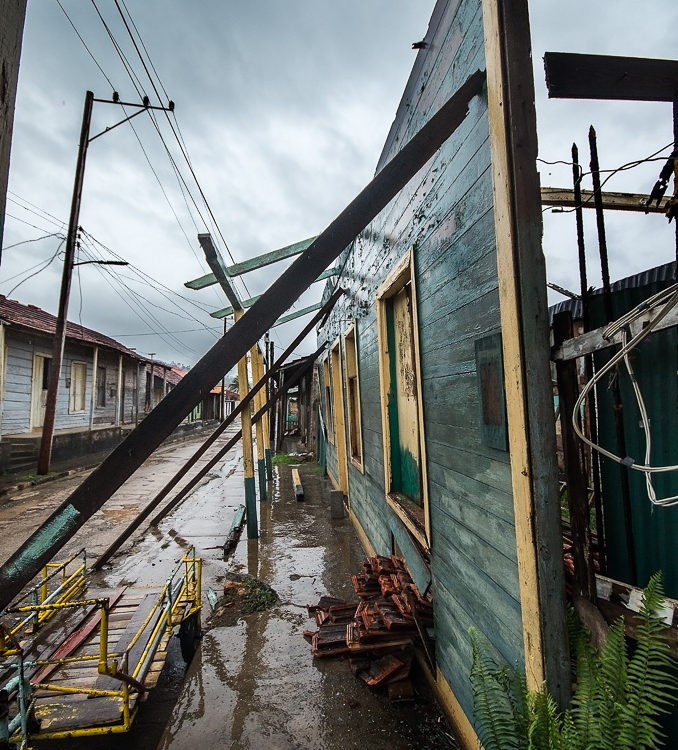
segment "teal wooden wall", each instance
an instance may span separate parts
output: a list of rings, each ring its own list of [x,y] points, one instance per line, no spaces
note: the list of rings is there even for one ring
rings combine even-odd
[[[375,290],[410,246],[414,246],[425,432],[431,524],[431,570],[435,612],[436,660],[465,712],[472,718],[472,696],[468,678],[472,659],[467,629],[473,624],[482,630],[509,664],[524,661],[509,453],[481,445],[479,393],[475,363],[475,341],[500,330],[487,102],[476,97],[464,123],[440,151],[342,255],[343,271],[338,282],[348,290],[319,335],[331,345],[356,317],[365,474],[349,465],[350,505],[378,553],[390,554],[392,545],[390,525],[394,517],[385,500],[375,297]],[[379,163],[379,170],[474,71],[485,67],[481,0],[441,0],[436,7],[426,39],[428,47],[420,51]],[[336,472],[336,450],[327,445],[328,465]]]

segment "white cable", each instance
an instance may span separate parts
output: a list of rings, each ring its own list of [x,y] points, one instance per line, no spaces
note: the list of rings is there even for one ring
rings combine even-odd
[[[648,496],[652,504],[663,507],[670,507],[678,504],[678,495],[661,499],[657,499],[652,483],[652,473],[678,471],[678,465],[654,467],[650,465],[651,455],[651,440],[650,423],[644,401],[628,355],[639,343],[645,339],[678,302],[678,284],[670,287],[654,295],[605,328],[602,336],[607,339],[617,334],[621,334],[622,348],[595,375],[584,387],[573,409],[572,420],[573,427],[579,438],[593,449],[618,463],[645,474]],[[580,409],[592,388],[623,359],[629,373],[641,416],[646,442],[644,464],[638,464],[630,457],[621,457],[592,442],[584,433],[580,420]],[[628,339],[631,324],[650,310],[660,305],[664,305],[656,316],[632,338]]]

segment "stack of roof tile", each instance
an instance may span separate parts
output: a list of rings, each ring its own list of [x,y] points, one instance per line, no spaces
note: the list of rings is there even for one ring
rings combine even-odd
[[[315,605],[309,605],[309,613],[314,615],[318,627],[317,631],[304,631],[304,635],[311,639],[313,656],[317,658],[348,656],[351,669],[371,687],[388,686],[390,697],[395,700],[414,697],[409,677],[414,644],[420,637],[421,629],[433,624],[433,611],[431,603],[423,597],[409,575],[402,560],[394,556],[390,557],[377,556],[363,562],[361,573],[351,577],[359,602],[353,603],[325,596]]]

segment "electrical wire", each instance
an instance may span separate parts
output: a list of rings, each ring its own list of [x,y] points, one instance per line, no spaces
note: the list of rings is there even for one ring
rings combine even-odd
[[[613,177],[620,172],[629,170],[647,163],[666,160],[666,156],[658,156],[661,152],[674,147],[673,141],[654,152],[647,157],[626,163],[616,168],[597,170],[601,174],[610,173],[601,183],[598,191],[594,190],[586,199],[581,202],[582,206],[589,204],[594,200],[597,193],[602,191],[605,184]],[[536,161],[549,165],[560,164],[570,166],[574,166],[574,162],[568,162],[563,160],[555,161],[547,161],[538,158]],[[590,171],[584,171],[579,163],[578,165],[579,173],[578,181],[580,184],[584,177],[593,173]],[[570,209],[561,209],[556,213],[571,213],[577,210],[571,207]],[[552,210],[553,207],[547,206],[541,211],[544,213]]]
[[[49,234],[41,235],[40,237],[29,239],[14,243],[10,245],[3,247],[3,252],[16,247],[23,245],[40,241],[48,238],[55,237],[59,237],[65,240],[65,237],[58,233],[51,233]],[[5,282],[9,279],[4,279]]]
[[[659,323],[678,303],[678,283],[654,295],[614,322],[608,325],[603,331],[603,338],[610,339],[617,335],[621,337],[621,348],[594,376],[584,387],[575,404],[572,415],[573,428],[580,439],[593,449],[614,461],[631,469],[644,473],[648,497],[653,506],[670,507],[678,504],[678,495],[657,499],[652,483],[652,474],[678,471],[678,465],[651,466],[651,427],[642,395],[629,358],[630,352],[652,333]],[[621,457],[593,442],[584,434],[582,422],[581,408],[589,393],[599,381],[623,359],[631,380],[640,412],[645,436],[646,446],[644,464],[639,464],[631,457]],[[660,305],[662,306],[655,316],[630,339],[628,339],[631,325]]]
[[[59,244],[57,249],[51,257],[45,261],[41,263],[42,267],[38,270],[28,276],[14,286],[5,296],[9,298],[14,292],[18,288],[24,283],[30,279],[33,278],[46,269],[56,258],[65,242],[65,238],[63,238]]]
[[[165,116],[172,132],[194,180],[206,209],[231,261],[235,263],[234,258],[203,190],[188,154],[183,137],[180,138],[167,112],[163,110]],[[122,19],[125,27],[158,100],[162,101],[155,83],[119,3],[115,0],[115,4]],[[126,5],[125,9],[144,49],[151,65],[156,73],[155,67],[152,63],[146,47]],[[151,118],[156,124],[156,128],[161,139],[165,143],[154,114],[151,112]],[[250,297],[251,293],[243,279],[239,279]],[[201,215],[204,225],[208,225]],[[165,92],[164,86],[159,82]]]
[[[115,90],[115,87],[111,80],[105,72],[94,55],[91,51],[71,19],[69,15],[59,0],[57,0],[57,3],[66,17],[74,31],[80,40],[93,61],[101,73],[110,85],[112,90]]]

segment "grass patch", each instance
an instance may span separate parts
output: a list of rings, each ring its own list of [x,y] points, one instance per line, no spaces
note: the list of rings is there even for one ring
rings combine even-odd
[[[276,466],[285,465],[296,464],[300,464],[299,457],[291,456],[289,454],[281,452],[274,455],[272,459],[272,464]]]

